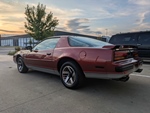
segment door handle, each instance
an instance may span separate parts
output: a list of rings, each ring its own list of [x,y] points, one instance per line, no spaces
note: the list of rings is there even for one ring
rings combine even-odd
[[[51,55],[51,53],[47,53],[47,55]]]

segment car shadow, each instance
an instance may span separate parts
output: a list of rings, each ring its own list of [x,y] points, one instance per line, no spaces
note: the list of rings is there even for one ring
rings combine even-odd
[[[146,60],[145,61],[144,59],[143,64],[146,64],[150,65],[150,61]]]
[[[110,94],[115,96],[119,94],[120,95],[124,96],[134,93],[132,94],[139,93],[139,89],[138,91],[137,87],[147,87],[146,85],[139,82],[135,80],[130,80],[126,82],[117,81],[113,80],[97,79],[86,79],[83,86],[81,88],[73,90],[79,92],[83,92],[87,93],[98,92],[95,94],[100,94],[98,93],[103,92],[103,94]],[[45,73],[37,71],[34,71],[32,70],[28,72],[30,76],[34,77],[40,79],[38,78],[48,81],[52,81],[59,85],[61,85],[65,88],[61,82],[60,77],[56,75]]]

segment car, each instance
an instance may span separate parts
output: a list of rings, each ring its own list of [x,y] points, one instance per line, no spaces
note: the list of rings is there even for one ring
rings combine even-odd
[[[21,73],[26,73],[30,69],[49,73],[57,75],[59,75],[62,82],[65,87],[72,89],[78,88],[83,85],[84,82],[86,78],[109,79],[111,79],[123,81],[127,81],[129,78],[129,74],[130,74],[135,71],[140,72],[142,71],[141,67],[142,65],[142,61],[138,56],[136,49],[128,46],[129,47],[122,47],[111,44],[95,39],[85,37],[75,36],[55,36],[46,39],[41,42],[31,49],[29,50],[22,50],[16,53],[13,57],[14,62],[17,64],[18,71]]]
[[[131,45],[137,47],[139,56],[140,57],[144,60],[150,60],[150,31],[145,31],[141,32],[136,32],[124,33],[113,35],[110,40],[109,43],[117,45]]]

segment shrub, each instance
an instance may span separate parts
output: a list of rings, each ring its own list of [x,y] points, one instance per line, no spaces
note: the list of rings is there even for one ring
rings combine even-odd
[[[21,48],[18,46],[16,47],[15,48],[16,51],[20,51]]]
[[[18,51],[9,51],[8,55],[13,55]]]
[[[13,55],[17,52],[21,50],[21,49],[18,45],[16,48],[15,46],[15,51],[9,51],[8,55]]]

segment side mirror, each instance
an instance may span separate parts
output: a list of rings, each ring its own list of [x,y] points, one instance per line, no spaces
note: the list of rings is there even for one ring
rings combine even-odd
[[[26,46],[25,48],[26,50],[30,50],[32,53],[32,48],[33,50],[32,46]]]

